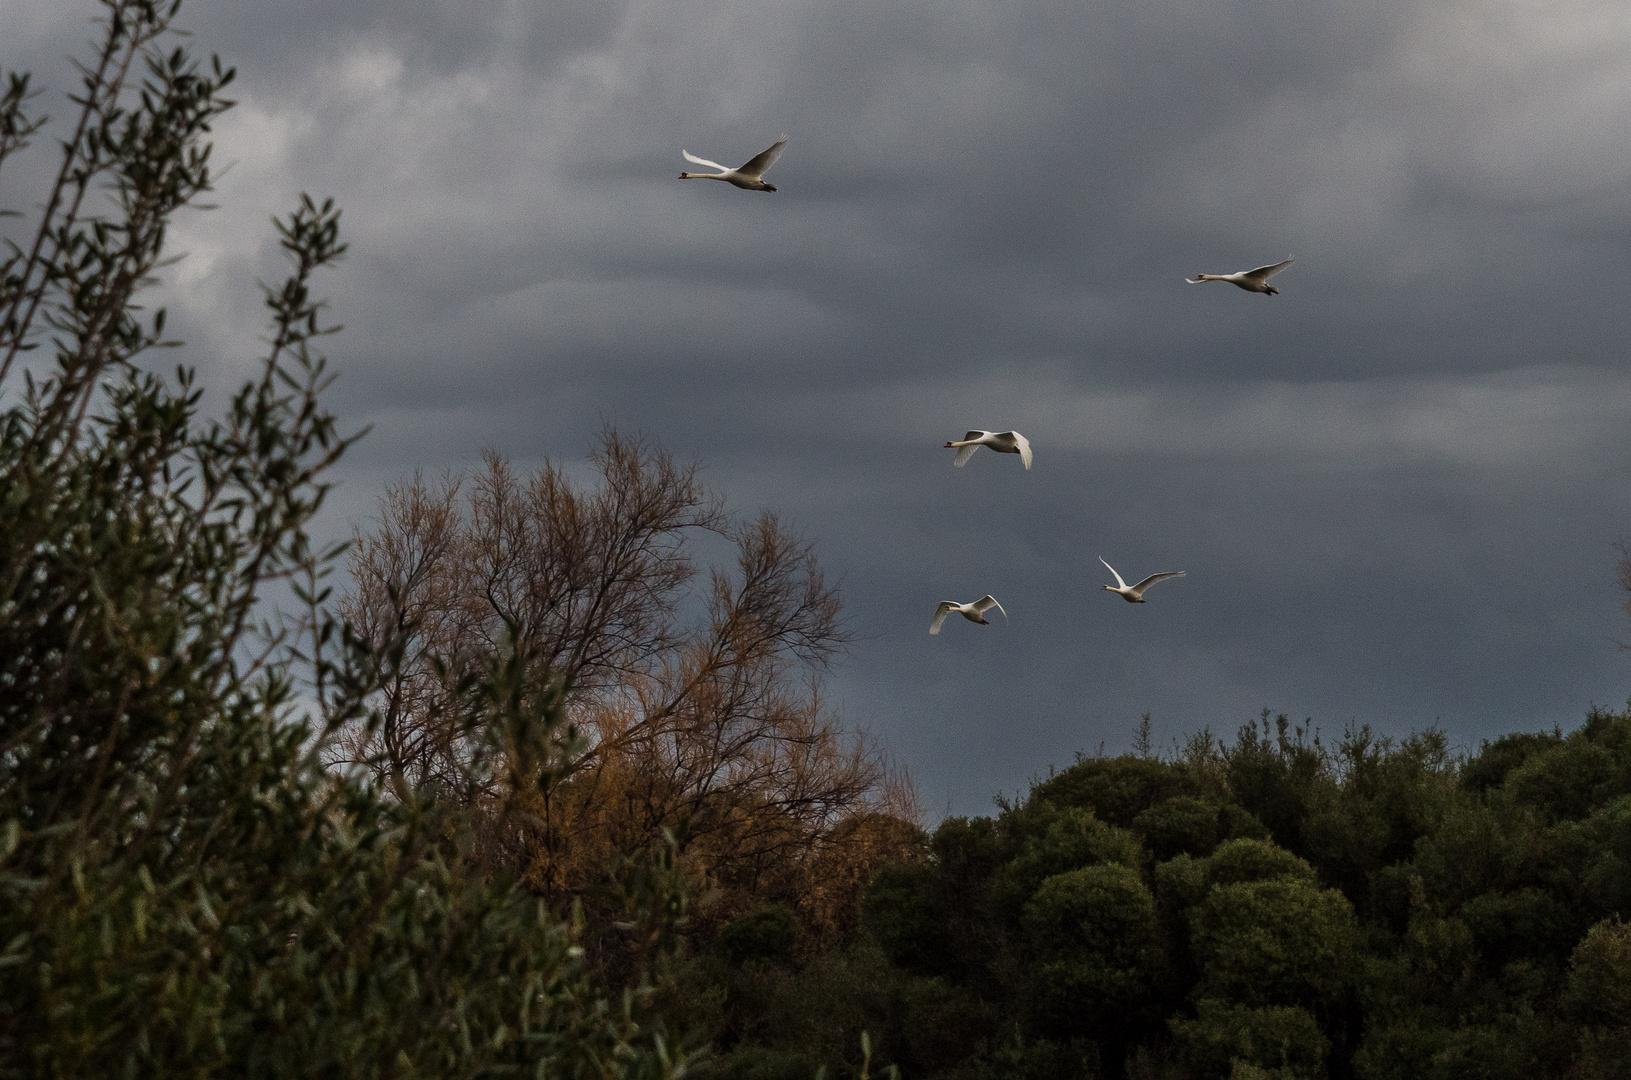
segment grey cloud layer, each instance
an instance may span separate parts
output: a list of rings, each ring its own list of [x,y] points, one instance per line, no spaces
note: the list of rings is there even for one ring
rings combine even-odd
[[[1624,247],[1631,234],[1631,20],[1620,3],[1066,2],[423,2],[329,4],[276,0],[190,10],[199,45],[241,65],[240,106],[220,127],[220,210],[183,219],[176,234],[190,254],[166,292],[206,373],[241,370],[259,319],[251,282],[278,272],[265,221],[303,189],[338,198],[354,254],[333,283],[340,406],[377,429],[352,458],[334,525],[362,514],[385,479],[468,462],[490,444],[524,461],[577,457],[605,419],[695,455],[738,504],[777,506],[807,530],[848,588],[862,643],[832,684],[846,715],[886,733],[938,807],[972,811],[1077,749],[1120,745],[1143,710],[1163,733],[1234,726],[1265,706],[1396,731],[1440,721],[1461,745],[1510,728],[1564,722],[1627,693],[1609,545],[1630,520]],[[82,24],[68,5],[0,0],[0,63],[53,74]],[[680,147],[733,164],[790,132],[774,196],[675,182]],[[1036,470],[985,454],[956,472],[937,445],[968,427],[1019,427],[1036,445]],[[1100,552],[1128,574],[1183,566],[1190,575],[1138,609],[1097,592]],[[1274,299],[1180,281],[1185,274],[1242,268],[1296,253]],[[1001,597],[1013,624],[923,632],[936,600]]]

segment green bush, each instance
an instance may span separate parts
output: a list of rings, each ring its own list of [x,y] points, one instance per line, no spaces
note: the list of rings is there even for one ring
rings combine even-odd
[[[1302,1080],[1323,1076],[1330,1045],[1314,1017],[1301,1007],[1289,1006],[1255,1008],[1212,999],[1200,1000],[1195,1018],[1175,1020],[1171,1025],[1184,1057],[1199,1078],[1207,1080],[1267,1075]]]
[[[1616,918],[1601,921],[1592,927],[1574,949],[1569,968],[1566,1000],[1575,1014],[1591,1023],[1631,1029],[1631,924]]]
[[[1333,1002],[1342,996],[1350,973],[1356,939],[1351,905],[1336,890],[1323,890],[1304,880],[1281,878],[1216,886],[1194,913],[1193,947],[1202,967],[1198,995],[1256,1005],[1286,1004],[1311,1001]]]
[[[716,947],[728,961],[739,964],[752,960],[777,962],[789,960],[799,939],[799,926],[795,914],[784,904],[770,903],[762,905],[735,918],[719,931]]]
[[[1113,758],[1084,758],[1038,785],[1032,793],[1031,801],[1087,810],[1106,822],[1123,828],[1130,827],[1140,814],[1165,800],[1180,796],[1201,794],[1184,771],[1169,763],[1147,758],[1125,756]]]
[[[1129,830],[1109,825],[1095,817],[1091,810],[1078,807],[1059,807],[1045,801],[1013,816],[1008,826],[1021,838],[1018,851],[996,877],[993,888],[999,907],[1016,911],[1047,877],[1092,865],[1111,863],[1137,868],[1147,859],[1138,837]]]
[[[1045,1028],[1055,1033],[1090,1034],[1132,1023],[1151,1007],[1153,994],[1164,980],[1163,936],[1153,897],[1137,872],[1122,865],[1110,864],[1083,868],[1047,878],[1025,906],[1023,919],[1030,947],[1032,987]]]
[[[1312,883],[1316,880],[1315,872],[1308,862],[1266,840],[1240,839],[1223,844],[1204,863],[1206,880],[1212,885],[1227,885],[1287,878]]]
[[[946,915],[938,901],[938,891],[941,881],[935,867],[921,863],[902,863],[882,868],[870,884],[862,902],[862,926],[895,964],[909,971],[932,974],[941,971],[951,953],[945,940]]]
[[[276,227],[293,272],[265,295],[272,323],[260,372],[232,397],[221,420],[205,421],[191,371],[161,378],[137,362],[163,340],[164,312],[145,312],[136,298],[164,265],[168,217],[210,189],[209,130],[233,73],[218,62],[200,66],[170,37],[178,3],[103,0],[102,45],[85,67],[78,117],[34,238],[0,263],[0,855],[0,1076],[461,1076],[517,1070],[601,1077],[676,1075],[686,1060],[663,1036],[650,987],[600,988],[584,970],[580,925],[489,874],[478,843],[482,810],[395,782],[389,789],[323,768],[325,751],[345,729],[376,724],[371,697],[398,657],[360,642],[329,612],[327,579],[338,551],[315,548],[306,530],[328,491],[326,472],[352,441],[320,401],[329,376],[315,343],[328,329],[310,289],[315,274],[342,256],[337,209],[307,199]],[[515,651],[450,695],[451,720],[470,735],[469,780],[494,798],[552,783],[575,747],[560,721],[559,688],[522,681]],[[661,950],[684,911],[684,893],[662,857],[634,865],[626,933]],[[0,100],[0,164],[37,130],[22,76]],[[269,620],[268,594],[282,592],[295,610]]]
[[[1186,796],[1179,796],[1162,802],[1140,813],[1131,823],[1132,830],[1141,836],[1157,860],[1166,860],[1182,853],[1203,857],[1210,854],[1222,838],[1226,825],[1222,818],[1221,808],[1207,800]]]

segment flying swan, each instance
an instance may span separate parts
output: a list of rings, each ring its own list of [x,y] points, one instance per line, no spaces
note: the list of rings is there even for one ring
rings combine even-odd
[[[1221,281],[1231,283],[1245,290],[1270,295],[1277,295],[1279,290],[1268,284],[1268,279],[1288,266],[1294,259],[1288,256],[1286,260],[1275,264],[1263,266],[1252,270],[1219,275],[1201,273],[1194,279],[1184,279],[1189,283],[1195,284],[1210,281]]]
[[[1101,589],[1115,592],[1131,603],[1144,603],[1143,592],[1154,583],[1170,578],[1185,576],[1185,571],[1156,573],[1147,577],[1133,586],[1128,586],[1116,570],[1100,556],[1100,560],[1116,578],[1117,586],[1103,585]]]
[[[724,181],[742,189],[775,192],[778,188],[762,180],[762,175],[777,161],[787,144],[787,136],[783,135],[776,143],[738,168],[730,169],[716,162],[695,156],[682,149],[682,156],[690,162],[721,170],[717,173],[697,173],[681,172],[679,179],[708,178]]]
[[[983,625],[988,625],[988,621],[983,617],[984,613],[994,607],[1003,612],[1006,620],[1006,612],[995,598],[989,594],[972,603],[960,604],[950,601],[940,601],[933,617],[929,631],[931,635],[939,634],[946,617],[954,611],[971,621]]]
[[[1031,468],[1033,457],[1028,439],[1016,431],[996,432],[972,430],[967,432],[963,440],[945,443],[946,448],[959,448],[952,464],[961,468],[981,445],[1000,453],[1019,454],[1027,471]]]

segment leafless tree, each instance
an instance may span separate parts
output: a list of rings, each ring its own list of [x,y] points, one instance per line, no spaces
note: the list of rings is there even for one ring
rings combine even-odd
[[[695,470],[645,442],[607,430],[592,456],[599,484],[578,486],[553,464],[525,477],[494,453],[471,479],[413,480],[387,490],[372,528],[356,535],[346,613],[357,632],[393,647],[378,726],[348,742],[349,759],[368,763],[399,783],[436,785],[492,806],[494,855],[523,872],[539,892],[553,896],[580,890],[614,852],[648,844],[673,830],[688,863],[721,887],[751,896],[796,891],[814,856],[857,832],[834,827],[857,814],[914,814],[908,781],[891,771],[875,745],[836,726],[821,696],[819,676],[846,642],[837,591],[826,582],[812,549],[769,513],[738,520],[704,489]],[[584,750],[565,779],[525,792],[459,789],[469,775],[456,702],[475,671],[502,655],[524,656],[534,694],[562,684]],[[734,558],[703,575],[691,553],[704,536],[730,546]]]

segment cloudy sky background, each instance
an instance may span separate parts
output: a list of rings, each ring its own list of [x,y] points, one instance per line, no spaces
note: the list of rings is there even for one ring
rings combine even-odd
[[[1631,8],[1610,0],[1443,0],[1435,4],[1322,0],[462,0],[190,2],[182,17],[198,48],[238,65],[237,107],[218,128],[219,209],[182,218],[175,238],[189,254],[164,290],[190,362],[223,386],[251,368],[262,318],[254,282],[280,274],[268,219],[306,190],[342,204],[350,257],[326,283],[345,333],[331,342],[339,413],[375,430],[349,457],[327,527],[344,533],[388,480],[469,465],[489,446],[524,464],[579,459],[607,420],[697,461],[737,509],[775,508],[811,539],[845,592],[858,643],[828,685],[840,715],[879,734],[915,775],[930,812],[980,812],[1078,750],[1123,749],[1146,710],[1162,742],[1208,726],[1227,733],[1265,708],[1313,720],[1330,736],[1358,722],[1395,735],[1437,723],[1464,749],[1505,731],[1576,724],[1591,703],[1618,707],[1631,691],[1612,541],[1631,533]],[[59,116],[90,5],[0,0],[0,67],[32,69]],[[681,148],[734,165],[789,132],[773,195],[677,181]],[[1036,446],[1036,468],[983,451],[958,471],[940,444],[970,427],[1023,430]],[[1184,275],[1246,268],[1296,254],[1275,298],[1182,283]],[[924,633],[935,601],[999,596],[1013,621]],[[1099,591],[1101,553],[1129,577],[1186,568],[1136,608]],[[0,205],[31,205],[39,173],[7,168]]]

